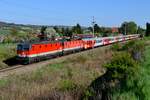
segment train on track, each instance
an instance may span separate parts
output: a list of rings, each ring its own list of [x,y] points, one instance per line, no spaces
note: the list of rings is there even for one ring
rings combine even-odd
[[[91,49],[93,48],[107,45],[119,42],[121,42],[137,38],[140,36],[137,34],[133,34],[135,35],[126,35],[110,37],[103,37],[85,38],[79,39],[67,41],[54,41],[52,42],[48,41],[30,42],[19,43],[17,46],[17,60],[22,64],[28,64],[32,63],[37,62],[48,59],[55,57],[63,56],[64,55],[70,53],[78,52],[84,50]]]

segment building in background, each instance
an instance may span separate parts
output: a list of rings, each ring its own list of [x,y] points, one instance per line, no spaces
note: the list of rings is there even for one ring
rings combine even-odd
[[[119,33],[119,28],[117,27],[112,27],[112,33]]]

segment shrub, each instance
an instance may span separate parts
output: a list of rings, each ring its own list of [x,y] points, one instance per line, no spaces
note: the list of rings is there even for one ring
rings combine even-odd
[[[117,43],[115,45],[114,43],[111,47],[111,50],[116,51],[120,51],[122,48],[121,44]]]
[[[128,77],[132,76],[136,74],[137,70],[138,69],[137,64],[132,58],[129,53],[123,52],[118,52],[120,53],[115,53],[113,56],[112,60],[108,63],[103,66],[106,67],[108,72],[110,73],[112,78],[116,78],[118,79],[126,77]]]
[[[138,99],[138,100],[149,100],[149,95],[150,95],[148,91],[149,91],[149,86],[150,86],[150,84],[149,84],[150,82],[148,78],[149,77],[149,70],[148,71],[149,67],[147,66],[146,68],[145,65],[140,66],[140,62],[142,64],[143,62],[140,61],[144,58],[144,59],[150,59],[148,57],[150,57],[150,56],[148,56],[149,53],[148,52],[146,52],[147,53],[147,55],[145,55],[145,43],[143,41],[137,41],[135,42],[135,41],[131,41],[125,44],[125,45],[122,47],[122,49],[124,52],[127,52],[129,56],[126,55],[126,58],[125,58],[126,60],[124,60],[125,61],[124,64],[122,64],[123,62],[119,60],[119,59],[122,59],[122,57],[118,57],[118,61],[117,60],[114,60],[114,57],[110,64],[107,65],[106,67],[108,67],[108,69],[110,69],[110,70],[115,70],[116,71],[116,73],[119,73],[118,76],[120,75],[120,71],[118,72],[118,68],[116,68],[115,69],[113,67],[115,64],[120,64],[123,65],[122,67],[119,67],[119,70],[120,70],[120,68],[121,68],[121,70],[125,69],[123,73],[121,73],[121,75],[123,75],[124,76],[124,74],[126,74],[126,73],[124,73],[124,72],[127,72],[127,74],[128,75],[127,77],[126,80],[124,79],[124,80],[120,80],[120,87],[118,89],[113,91],[113,93],[112,93],[113,96],[112,96],[113,98],[111,99],[116,100],[117,99],[117,100],[127,100],[127,99],[136,100]],[[125,68],[123,66],[127,64],[128,65],[128,69],[126,69],[126,67]],[[144,62],[147,65],[147,64],[150,64],[148,63],[149,61],[146,61],[146,60]],[[115,63],[119,61],[120,63]],[[130,64],[126,62],[130,62]],[[140,67],[136,67],[136,66],[140,66]],[[144,57],[146,56],[147,58]],[[122,54],[123,57],[123,54]],[[125,56],[123,58],[124,58]]]
[[[142,41],[130,41],[128,42],[124,45],[122,47],[118,45],[117,44],[112,47],[113,50],[118,51],[125,51],[131,54],[132,58],[137,61],[142,61],[142,60],[144,57],[145,43]]]
[[[137,90],[137,94],[143,95],[142,94],[142,93],[138,91],[141,90],[136,87],[138,83],[137,78],[138,80],[139,67],[138,63],[134,60],[130,54],[131,53],[128,53],[124,51],[123,52],[119,52],[114,54],[112,60],[108,63],[103,66],[107,68],[107,74],[109,78],[110,76],[112,80],[114,80],[115,84],[116,84],[114,89],[112,89],[113,98],[120,100],[125,100],[129,98],[128,96],[131,95],[132,99],[134,100],[136,96],[136,93],[128,94],[127,92],[133,91],[134,89]],[[119,82],[119,84],[115,82],[115,80],[118,80]],[[116,92],[119,94],[115,95],[113,94]],[[120,95],[119,93],[120,91],[121,93]],[[117,96],[118,95],[120,96]]]
[[[88,89],[84,92],[83,100],[87,100],[91,97],[95,95],[94,91],[92,91],[94,90],[90,88]]]

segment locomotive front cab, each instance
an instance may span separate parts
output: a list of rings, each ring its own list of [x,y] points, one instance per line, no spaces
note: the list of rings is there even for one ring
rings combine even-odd
[[[21,43],[17,45],[17,59],[20,63],[24,63],[25,64],[29,62],[29,55],[28,57],[29,53],[30,48],[31,50],[31,45],[28,43]]]

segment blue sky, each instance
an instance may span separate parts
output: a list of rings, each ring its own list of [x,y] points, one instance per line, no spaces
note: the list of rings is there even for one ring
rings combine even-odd
[[[95,19],[98,24],[102,26],[118,26],[124,21],[134,21],[139,25],[144,27],[146,22],[150,21],[150,12],[149,14],[150,8],[150,0],[0,0],[0,21],[4,21],[18,23],[27,24],[58,25],[74,25],[77,23],[79,23],[84,26],[91,26],[92,16],[95,16]]]

